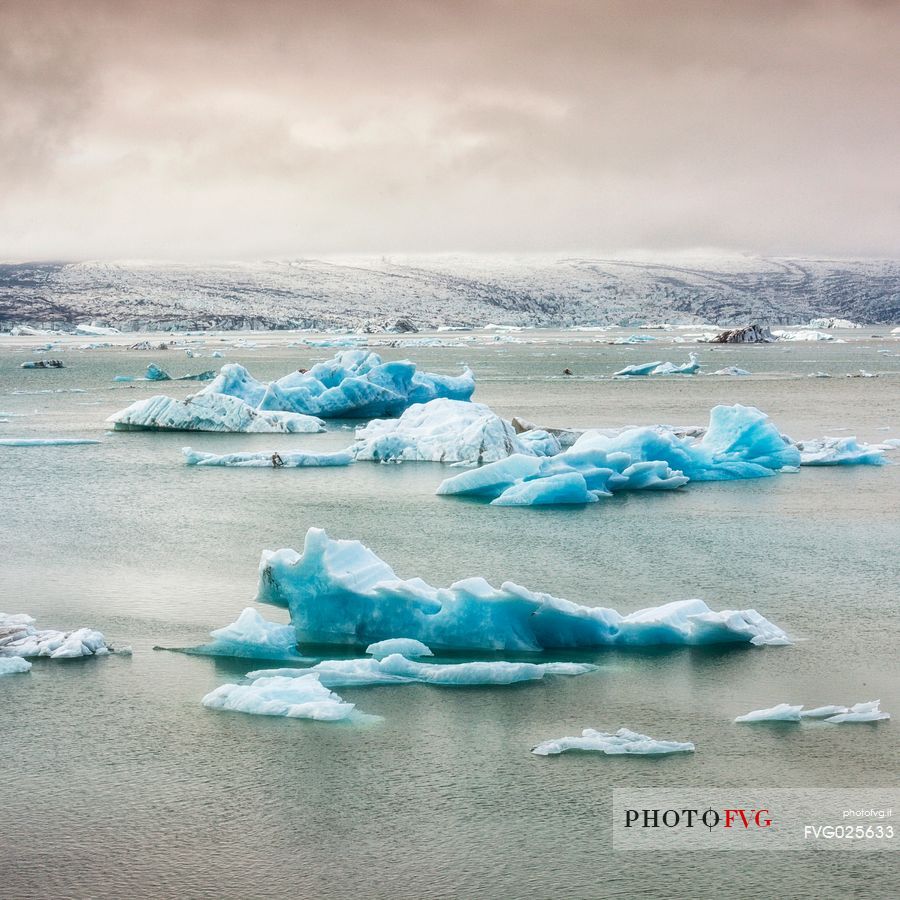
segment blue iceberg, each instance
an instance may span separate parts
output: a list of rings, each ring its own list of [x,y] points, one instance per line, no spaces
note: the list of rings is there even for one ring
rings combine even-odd
[[[886,465],[888,461],[879,447],[859,443],[855,437],[836,438],[826,437],[820,440],[802,441],[798,443],[801,458],[800,465],[809,466]]]
[[[628,366],[614,373],[614,377],[652,376],[681,374],[686,375],[693,375],[700,371],[699,357],[694,353],[690,353],[688,363],[677,365],[670,362],[664,362],[656,361],[644,364],[639,364]]]
[[[194,450],[185,446],[182,450],[188,466],[213,467],[254,467],[279,468],[348,466],[354,462],[354,456],[350,450],[326,452],[317,452],[299,450],[278,452],[244,452],[221,455]]]
[[[623,490],[671,490],[693,481],[730,480],[770,476],[783,469],[792,469],[800,464],[800,451],[782,436],[764,413],[754,407],[716,406],[711,412],[709,426],[700,439],[679,436],[671,429],[663,427],[630,428],[613,435],[594,430],[583,433],[569,449],[547,459],[533,459],[515,456],[445,480],[437,490],[437,494],[491,497],[495,505],[524,505],[562,503],[586,504]]]
[[[481,578],[469,578],[440,590],[419,579],[400,580],[389,565],[358,541],[330,539],[322,529],[312,528],[307,532],[303,555],[289,549],[262,552],[257,601],[288,608],[297,643],[363,646],[402,635],[420,641],[432,648],[476,650],[540,651],[545,649],[733,643],[756,645],[791,643],[785,633],[754,610],[715,612],[699,599],[673,602],[623,615],[609,608],[584,606],[506,582],[497,589]]]
[[[244,609],[235,622],[211,632],[212,643],[191,648],[184,651],[192,654],[270,660],[280,660],[307,663],[313,662],[298,652],[295,632],[292,625],[283,625],[266,620],[254,609],[249,607]]]

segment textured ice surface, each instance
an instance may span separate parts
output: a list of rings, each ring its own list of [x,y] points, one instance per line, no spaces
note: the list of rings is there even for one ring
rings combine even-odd
[[[293,372],[272,383],[259,382],[242,366],[235,364],[224,365],[218,375],[200,394],[223,394],[240,398],[254,408],[298,413],[326,418],[342,417],[363,418],[398,415],[410,405],[441,398],[468,400],[474,391],[474,376],[470,369],[455,377],[418,372],[413,362],[401,361],[384,363],[378,355],[364,350],[349,350],[338,353],[332,360],[315,365],[307,372]]]
[[[317,418],[292,412],[260,411],[236,397],[212,393],[198,393],[184,400],[178,400],[160,395],[137,401],[130,406],[110,416],[106,421],[114,423],[117,429],[132,428],[163,430],[189,430],[219,432],[269,433],[309,433],[325,431],[324,424]]]
[[[9,657],[4,657],[0,656],[0,676],[3,676],[28,672],[33,665],[25,659],[17,656]]]
[[[235,467],[259,467],[282,468],[343,466],[350,465],[354,460],[353,453],[349,450],[326,452],[315,452],[298,450],[278,452],[248,452],[219,455],[195,450],[186,446],[182,450],[188,466]]]
[[[596,671],[599,667],[588,664],[564,663],[535,664],[522,662],[484,661],[445,664],[425,663],[409,659],[396,652],[381,659],[325,660],[307,669],[276,669],[280,677],[300,677],[311,673],[317,675],[322,684],[332,688],[359,686],[412,684],[419,683],[440,686],[472,686],[503,685],[543,679],[547,675],[581,675]],[[271,675],[265,669],[248,673],[247,678],[252,679]]]
[[[844,706],[831,705],[827,705],[807,710],[801,710],[800,714],[800,718],[818,719],[828,718],[835,715],[848,712],[848,708]]]
[[[40,630],[34,627],[34,618],[24,614],[8,614],[0,613],[0,657],[33,657],[42,656],[56,659],[108,654],[111,650],[104,637],[100,632],[87,628],[82,628],[68,632],[48,629]]]
[[[802,705],[791,705],[784,702],[773,707],[753,711],[735,718],[735,722],[747,723],[781,721],[790,722],[800,722]]]
[[[544,456],[559,453],[559,441],[547,432],[538,430],[517,434],[511,423],[499,417],[486,405],[449,399],[437,399],[424,404],[413,405],[397,419],[377,419],[357,429],[355,451],[357,459],[380,461],[418,461],[484,463],[500,460],[514,454]]]
[[[373,719],[357,711],[354,704],[347,702],[320,683],[317,675],[307,674],[301,677],[261,677],[248,684],[223,684],[202,698],[202,705],[211,709],[241,712],[250,714],[310,719],[328,722]]]
[[[803,329],[804,330],[792,331],[781,330],[772,332],[780,341],[803,342],[819,342],[824,341],[838,343],[843,343],[842,340],[831,335],[820,331],[815,330]]]
[[[21,438],[6,438],[0,440],[0,446],[17,447],[60,446],[95,445],[101,443],[99,440],[89,439],[78,439],[56,438],[49,439]]]
[[[711,411],[709,426],[699,440],[676,435],[669,427],[635,427],[613,434],[590,430],[581,435],[570,448],[544,461],[513,457],[445,480],[437,490],[437,494],[491,497],[496,505],[530,505],[536,503],[587,503],[621,490],[674,489],[693,481],[727,480],[770,476],[783,468],[796,467],[800,462],[800,452],[781,435],[765,414],[753,407],[717,406]]]
[[[855,437],[836,438],[826,437],[820,440],[799,441],[800,457],[800,464],[804,466],[869,465],[881,466],[888,463],[881,449],[867,444],[859,444]]]
[[[204,655],[276,660],[309,661],[298,653],[296,646],[297,641],[293,625],[283,625],[265,620],[252,606],[244,609],[235,622],[211,632],[212,643],[191,648],[187,652]]]
[[[532,753],[543,756],[559,754],[568,751],[594,751],[609,755],[662,755],[683,752],[692,752],[696,749],[693,743],[658,740],[622,727],[614,733],[605,733],[588,728],[583,730],[580,737],[566,737],[542,742],[532,749]]]
[[[701,600],[678,601],[624,615],[608,608],[583,606],[507,582],[497,589],[481,578],[469,578],[444,589],[435,589],[419,578],[400,580],[391,567],[358,541],[331,540],[322,529],[311,528],[307,533],[303,555],[289,549],[262,552],[257,600],[289,608],[298,642],[360,646],[402,635],[419,640],[433,648],[485,649],[534,651],[555,648],[672,644],[695,645],[720,643],[789,644],[786,634],[754,610],[714,612]]]
[[[681,365],[677,365],[670,362],[656,362],[629,366],[613,374],[617,376],[646,376],[682,374],[689,375],[696,374],[700,369],[699,357],[695,353],[691,353],[688,362]]]
[[[890,719],[890,714],[880,710],[880,700],[854,704],[846,711],[828,718],[824,721],[834,724],[871,722]]]
[[[399,654],[410,659],[433,656],[433,653],[429,647],[420,641],[407,638],[393,638],[371,644],[367,647],[365,652],[377,660],[383,659],[393,654]]]

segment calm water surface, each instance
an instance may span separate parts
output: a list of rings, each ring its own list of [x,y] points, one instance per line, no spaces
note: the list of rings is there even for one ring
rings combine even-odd
[[[206,357],[127,351],[64,352],[64,371],[24,371],[18,367],[31,354],[0,344],[0,412],[25,414],[0,425],[0,436],[98,437],[98,446],[0,450],[0,610],[28,613],[47,626],[94,625],[115,644],[133,644],[134,656],[67,662],[36,661],[30,674],[0,681],[0,897],[895,897],[900,891],[896,855],[797,853],[765,858],[757,854],[614,854],[610,841],[610,808],[613,787],[751,788],[896,786],[899,760],[896,721],[872,726],[741,727],[730,723],[735,714],[785,701],[811,706],[881,698],[883,707],[899,716],[900,467],[803,470],[798,476],[689,486],[683,492],[629,495],[582,509],[494,509],[433,494],[449,470],[435,464],[357,465],[344,470],[189,470],[179,448],[238,449],[338,448],[351,442],[349,423],[331,423],[327,435],[245,436],[106,432],[105,417],[139,397],[162,391],[181,396],[197,385],[113,385],[112,377],[140,373],[152,359],[176,375],[230,361],[244,362],[261,379],[307,365],[331,352],[286,347],[286,338],[260,337],[271,346],[239,351],[225,343],[208,345]],[[262,548],[301,547],[308,526],[323,526],[333,537],[358,538],[384,557],[402,577],[419,576],[439,586],[470,575],[509,580],[590,605],[614,606],[624,612],[672,599],[703,597],[714,609],[754,607],[800,640],[791,647],[556,654],[557,659],[588,659],[603,667],[597,675],[503,688],[440,689],[426,686],[341,689],[341,695],[384,721],[355,727],[222,713],[204,710],[198,700],[212,688],[258,666],[152,650],[201,643],[252,601]],[[757,404],[793,437],[857,434],[862,440],[900,436],[900,341],[856,339],[847,343],[712,349],[698,351],[707,370],[735,364],[755,373],[751,378],[703,377],[615,381],[607,376],[627,363],[687,359],[688,345],[643,347],[567,343],[383,351],[388,359],[408,356],[429,370],[457,372],[462,361],[476,368],[479,401],[548,426],[705,422],[710,407],[720,402]],[[696,754],[658,760],[577,755],[538,759],[528,751],[541,739],[625,726],[668,740],[694,740]],[[860,368],[882,373],[878,379],[845,378]],[[208,348],[222,345],[225,361],[208,359]],[[14,393],[63,388],[86,393]],[[807,378],[809,371],[832,372],[833,379]]]

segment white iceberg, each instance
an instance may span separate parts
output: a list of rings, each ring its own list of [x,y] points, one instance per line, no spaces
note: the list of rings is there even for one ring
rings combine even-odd
[[[435,492],[440,495],[466,495],[492,498],[495,505],[530,505],[534,503],[589,503],[618,491],[644,489],[665,490],[678,488],[691,481],[729,480],[770,476],[783,469],[800,465],[800,451],[782,436],[764,413],[754,407],[717,406],[711,411],[709,426],[700,439],[678,436],[670,427],[630,428],[614,434],[598,431],[585,431],[570,448],[548,459],[533,459],[516,456],[446,479]]]
[[[324,423],[318,418],[291,412],[257,410],[239,398],[227,395],[201,392],[181,401],[161,395],[137,401],[130,406],[110,416],[106,421],[114,423],[116,429],[189,430],[219,432],[261,433],[313,433],[325,431]]]
[[[89,628],[80,628],[69,632],[49,629],[40,630],[34,627],[34,618],[24,614],[8,614],[0,613],[0,657],[47,657],[57,659],[109,654],[112,650],[101,633]]]
[[[95,322],[88,324],[81,323],[75,326],[75,333],[84,335],[97,336],[114,335],[121,334],[120,330],[114,327],[100,325]]]
[[[836,438],[826,437],[819,440],[800,441],[797,445],[800,451],[800,464],[804,466],[870,465],[877,466],[884,465],[888,462],[880,448],[866,444],[859,444],[855,437]]]
[[[24,673],[30,671],[32,664],[24,658],[15,656],[13,657],[0,657],[0,676]]]
[[[833,317],[812,319],[808,324],[808,328],[813,329],[859,329],[863,327],[861,324],[855,323],[849,320]]]
[[[692,743],[658,740],[622,727],[614,733],[606,733],[588,728],[583,730],[580,737],[566,737],[542,742],[532,749],[532,753],[542,756],[555,755],[570,751],[589,751],[598,752],[608,755],[662,755],[685,752],[694,752],[696,746]]]
[[[312,528],[307,532],[303,555],[289,549],[262,552],[257,601],[289,608],[295,641],[301,643],[361,646],[403,635],[420,641],[432,648],[480,650],[535,651],[556,648],[737,643],[755,645],[791,643],[785,633],[754,610],[713,612],[701,599],[678,601],[624,615],[608,608],[583,606],[507,582],[495,589],[483,578],[469,578],[440,590],[417,578],[402,581],[384,561],[358,541],[331,540],[322,529]]]
[[[734,366],[727,366],[708,374],[720,376],[747,376],[751,375],[751,371]]]
[[[308,673],[302,677],[261,677],[248,684],[223,684],[202,698],[201,704],[210,709],[240,712],[252,714],[307,719],[330,722],[374,719],[357,711],[354,704],[347,702],[321,684],[317,676]]]
[[[753,711],[735,718],[733,722],[740,723],[773,722],[800,722],[802,705],[791,705],[784,702],[773,707]]]
[[[843,706],[833,705],[828,705],[800,711],[800,718],[819,719],[828,718],[839,714],[848,712],[848,708]]]
[[[560,452],[559,440],[542,429],[517,433],[512,423],[498,416],[486,405],[451,399],[437,399],[424,404],[412,405],[397,419],[377,419],[357,429],[354,451],[357,460],[388,461],[426,461],[471,464],[493,462],[515,454],[545,456]]]
[[[842,340],[824,332],[816,330],[803,329],[796,331],[788,331],[784,330],[772,332],[780,341],[805,342],[822,342],[845,343]]]
[[[669,375],[682,374],[689,375],[696,374],[700,369],[699,357],[695,353],[691,353],[688,362],[679,366],[670,362],[662,362],[658,361],[650,363],[629,366],[615,373],[615,377]]]
[[[383,685],[426,684],[437,686],[499,686],[543,679],[547,675],[575,676],[597,671],[598,667],[590,664],[562,663],[535,663],[496,661],[482,661],[447,664],[424,663],[409,659],[397,652],[380,659],[325,660],[307,669],[275,669],[279,677],[303,677],[309,674],[315,674],[322,684],[330,688]],[[248,673],[248,679],[271,676],[271,671],[261,670]]]
[[[433,656],[433,653],[429,647],[420,641],[408,638],[393,638],[371,644],[364,651],[379,661],[393,654],[399,654],[410,659]]]
[[[854,704],[846,711],[825,719],[829,723],[834,724],[871,722],[890,719],[890,714],[880,709],[880,700]]]
[[[283,625],[266,620],[254,609],[249,607],[244,609],[235,622],[211,632],[212,643],[191,648],[185,651],[191,654],[272,660],[287,660],[307,663],[312,661],[298,653],[295,631],[292,625]]]
[[[350,449],[330,452],[317,452],[299,450],[276,452],[245,452],[220,455],[195,450],[185,446],[182,450],[188,466],[215,467],[255,467],[278,468],[344,466],[351,465],[355,459]]]

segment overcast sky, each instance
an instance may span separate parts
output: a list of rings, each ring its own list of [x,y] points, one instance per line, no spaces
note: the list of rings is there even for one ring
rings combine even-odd
[[[244,0],[0,0],[0,258],[230,258],[360,252],[668,250],[703,246],[763,254],[900,256],[900,3],[895,0],[693,0]]]

